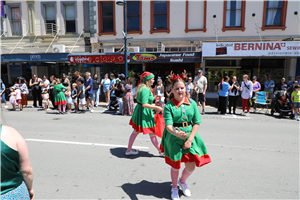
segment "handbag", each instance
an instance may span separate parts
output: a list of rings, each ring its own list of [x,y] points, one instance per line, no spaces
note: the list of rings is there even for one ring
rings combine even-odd
[[[156,125],[156,129],[155,127],[156,131],[155,132],[156,136],[160,137],[161,139],[165,128],[165,123],[164,118],[162,112],[157,112],[154,117],[155,123]]]

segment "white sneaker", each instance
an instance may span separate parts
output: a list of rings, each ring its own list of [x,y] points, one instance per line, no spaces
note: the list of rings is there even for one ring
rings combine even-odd
[[[178,189],[177,187],[175,188],[172,187],[171,192],[171,199],[174,200],[179,200]]]
[[[129,152],[128,153],[126,150],[125,155],[137,155],[139,153],[138,150],[133,150],[133,149]]]
[[[185,183],[182,184],[180,181],[180,178],[178,181],[179,186],[181,187],[182,191],[185,196],[190,197],[191,196],[191,192],[187,186],[187,184]]]
[[[8,108],[8,106],[6,105],[3,107]]]
[[[89,111],[92,113],[95,111],[93,109]]]

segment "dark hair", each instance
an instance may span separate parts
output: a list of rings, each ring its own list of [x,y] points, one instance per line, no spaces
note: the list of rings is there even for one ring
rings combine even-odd
[[[96,75],[99,76],[96,74],[94,74],[93,77],[94,80],[98,80],[96,79],[95,78]]]
[[[70,85],[69,84],[65,82],[63,82],[62,85],[66,87]]]
[[[25,79],[23,78],[20,79],[20,80],[23,85],[25,83]]]
[[[82,83],[80,84],[83,84],[85,83],[85,80],[82,78],[81,77],[79,81]]]
[[[224,82],[230,79],[229,78],[228,76],[227,76],[224,77]],[[221,81],[220,86],[221,91],[223,88],[223,83]]]
[[[48,77],[44,74],[43,73],[42,78],[46,77],[46,78]]]

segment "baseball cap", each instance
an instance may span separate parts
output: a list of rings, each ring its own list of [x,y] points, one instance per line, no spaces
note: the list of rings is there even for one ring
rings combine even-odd
[[[203,71],[202,70],[198,70],[198,73],[203,73]]]
[[[282,81],[284,79],[285,80],[284,76],[283,78],[282,76]]]
[[[258,78],[255,76],[253,76],[252,80],[256,79],[255,80]]]
[[[162,79],[160,78],[156,81],[158,82],[162,82]]]
[[[192,80],[192,77],[187,78],[190,80]]]

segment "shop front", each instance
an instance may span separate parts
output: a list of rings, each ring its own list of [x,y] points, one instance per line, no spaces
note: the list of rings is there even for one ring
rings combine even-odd
[[[264,90],[264,83],[267,79],[267,75],[271,75],[275,83],[279,83],[283,76],[288,81],[294,79],[296,72],[296,66],[297,60],[300,56],[300,42],[294,42],[278,41],[276,42],[235,42],[213,43],[203,43],[202,49],[203,51],[203,69],[208,80],[207,98],[217,98],[217,86],[225,75],[232,77],[232,76],[236,76],[239,82],[241,82],[243,74],[246,74],[252,77],[256,75]]]
[[[110,74],[112,73],[116,75],[123,73],[125,74],[124,55],[123,53],[110,53],[112,54],[104,53],[96,53],[92,54],[88,53],[90,54],[69,54],[69,60],[70,64],[77,66],[83,66],[83,67],[80,72],[83,73],[86,71],[90,71],[94,74],[98,74],[98,77],[103,78],[105,74]],[[142,64],[128,64],[128,76],[132,76],[133,72],[136,73],[142,73],[143,69]]]
[[[130,63],[139,63],[145,65],[145,70],[153,73],[156,77],[160,76],[164,79],[169,75],[172,70],[174,74],[181,74],[185,69],[189,77],[194,77],[196,72],[200,67],[202,60],[202,52],[185,52],[167,53],[130,53]]]
[[[13,84],[15,79],[18,77],[24,77],[27,81],[31,80],[32,74],[36,74],[40,78],[44,73],[46,76],[55,75],[57,74],[53,74],[55,67],[61,70],[57,70],[57,72],[61,71],[64,66],[68,64],[68,53],[49,53],[47,54],[3,54],[1,61],[1,77],[3,78],[3,82],[9,85]]]

